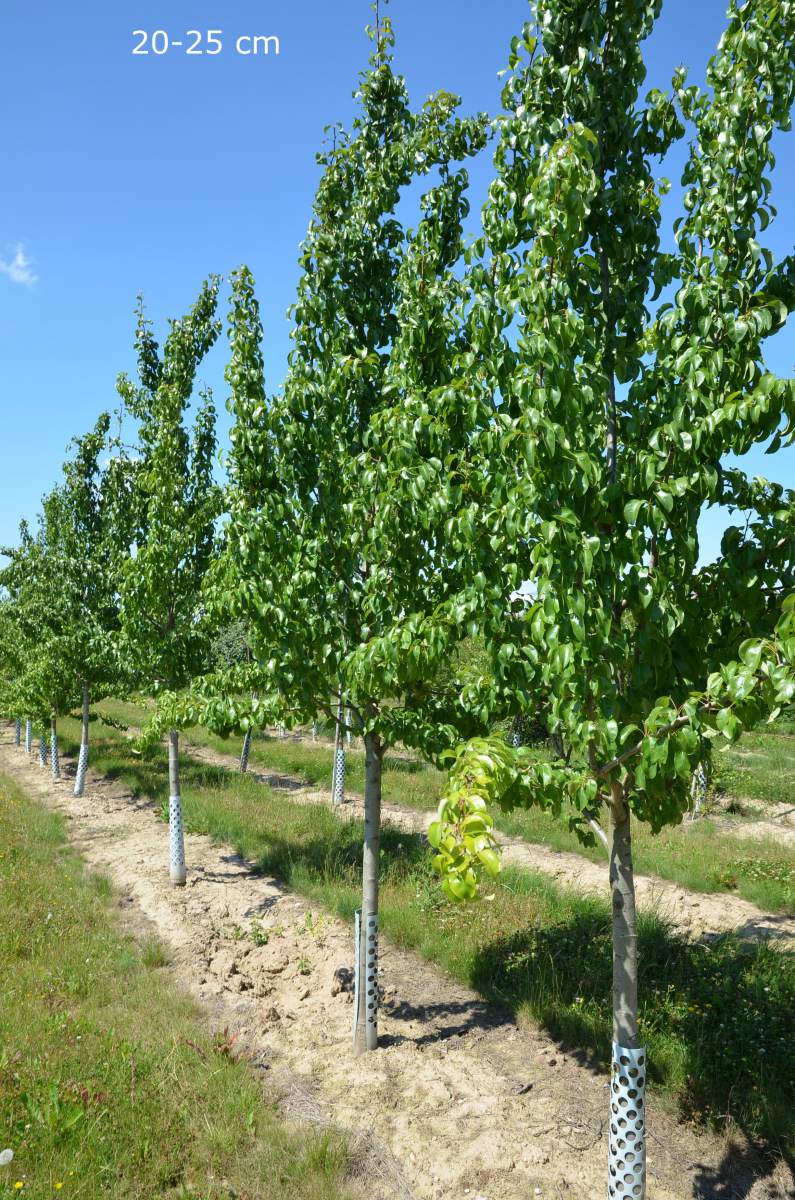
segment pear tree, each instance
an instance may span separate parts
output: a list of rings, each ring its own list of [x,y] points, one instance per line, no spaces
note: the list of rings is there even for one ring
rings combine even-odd
[[[138,687],[157,694],[182,690],[196,676],[206,671],[214,630],[204,602],[203,583],[213,555],[216,520],[219,514],[219,491],[213,472],[216,447],[215,412],[210,393],[203,390],[190,428],[186,419],[199,367],[218,336],[221,326],[216,317],[218,279],[206,281],[195,304],[182,319],[172,320],[161,351],[139,301],[136,339],[138,381],[121,375],[118,386],[126,410],[138,423],[134,488],[134,552],[123,562],[120,577],[120,619],[123,650],[128,668]],[[186,875],[179,769],[179,730],[175,726],[168,730],[169,780],[170,878],[175,887],[185,885]]]
[[[795,6],[788,0],[734,0],[702,92],[677,70],[670,94],[641,92],[645,75],[642,48],[660,10],[660,0],[541,0],[512,46],[483,233],[470,262],[466,336],[456,415],[470,430],[464,488],[437,490],[449,516],[442,573],[480,544],[482,561],[434,615],[438,638],[466,625],[489,649],[495,690],[518,712],[542,711],[562,755],[546,763],[496,737],[463,746],[431,836],[449,896],[471,898],[482,873],[499,870],[490,808],[540,804],[570,822],[585,840],[600,838],[608,853],[613,932],[613,1054],[608,1195],[645,1195],[644,1083],[647,1067],[638,1017],[638,961],[632,847],[632,823],[643,820],[654,832],[681,820],[689,805],[691,779],[715,738],[731,738],[792,698],[795,495],[728,462],[758,445],[774,454],[795,432],[795,387],[765,366],[765,340],[782,329],[795,304],[795,259],[776,260],[764,241],[772,218],[773,137],[789,128],[795,78]],[[682,211],[663,242],[663,180],[653,165],[687,137]],[[711,505],[724,508],[729,525],[715,562],[701,563],[698,520]],[[398,504],[410,464],[389,480]],[[408,655],[415,649],[408,620],[401,620]],[[398,422],[394,439],[411,455]]]
[[[233,418],[226,556],[236,581],[231,591],[236,612],[250,623],[255,655],[263,673],[259,693],[277,718],[290,725],[328,718],[344,737],[350,724],[364,738],[366,766],[362,913],[356,953],[359,983],[354,1044],[357,1053],[377,1046],[377,950],[381,780],[384,753],[397,739],[436,753],[475,723],[458,709],[456,689],[435,690],[432,679],[405,668],[400,652],[368,658],[366,646],[392,628],[410,593],[413,611],[432,611],[436,604],[432,552],[406,511],[400,538],[387,537],[381,526],[376,495],[384,462],[380,443],[382,414],[405,404],[410,389],[431,391],[450,382],[453,331],[449,317],[459,286],[468,177],[454,167],[485,144],[484,120],[457,117],[457,99],[444,92],[430,98],[419,112],[412,111],[403,79],[392,69],[392,25],[376,17],[373,55],[356,94],[359,110],[350,134],[335,128],[332,145],[319,159],[323,172],[302,257],[289,369],[283,394],[270,401],[265,392],[259,314],[251,275],[244,267],[234,275],[230,331],[232,352],[228,370]],[[395,213],[402,194],[434,171],[437,179],[426,191],[415,230],[407,231]],[[425,466],[429,475],[443,468],[436,461]]]

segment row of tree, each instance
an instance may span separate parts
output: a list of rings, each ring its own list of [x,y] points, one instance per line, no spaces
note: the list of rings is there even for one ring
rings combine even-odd
[[[189,430],[187,416],[201,363],[221,332],[215,278],[159,348],[141,307],[136,332],[137,380],[119,379],[123,421],[113,437],[108,416],[76,444],[61,485],[45,500],[37,534],[25,529],[3,573],[0,636],[3,711],[47,721],[82,704],[87,742],[88,698],[143,688],[159,698],[149,737],[169,735],[172,879],[185,882],[177,730],[199,719],[221,731],[328,719],[363,736],[367,762],[356,1050],[376,1047],[378,878],[382,763],[396,741],[436,760],[458,746],[449,787],[430,835],[448,895],[473,899],[481,873],[500,869],[489,806],[544,805],[608,848],[613,905],[615,1074],[611,1119],[610,1195],[639,1195],[643,1185],[643,1058],[637,1022],[637,955],[631,833],[633,816],[660,830],[687,811],[690,781],[716,736],[734,738],[795,695],[795,495],[725,462],[763,442],[772,454],[794,439],[795,387],[765,368],[764,345],[795,308],[795,258],[776,261],[766,247],[774,135],[789,127],[795,79],[795,5],[789,0],[734,0],[703,91],[676,72],[671,92],[642,95],[644,45],[661,0],[538,0],[533,18],[513,41],[500,118],[461,117],[456,98],[440,92],[416,110],[392,64],[392,25],[376,11],[373,55],[356,94],[358,113],[350,131],[334,128],[304,245],[287,380],[277,396],[267,394],[255,282],[246,267],[232,274],[227,376],[233,425],[224,487],[214,481],[215,417],[211,396],[202,392]],[[467,243],[468,160],[493,142],[495,167],[478,240]],[[543,720],[557,755],[543,764],[489,731],[522,713]],[[662,202],[668,187],[652,166],[685,138],[684,209],[663,241]],[[700,563],[698,520],[714,504],[736,514],[714,563]],[[208,670],[208,640],[230,616],[243,624],[247,650]],[[623,1135],[624,1067],[636,1085],[633,1149]],[[418,194],[419,216],[410,229],[399,216]],[[461,653],[476,638],[480,656]]]

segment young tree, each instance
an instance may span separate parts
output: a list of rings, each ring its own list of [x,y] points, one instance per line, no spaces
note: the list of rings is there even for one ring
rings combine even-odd
[[[22,720],[20,714],[24,714],[25,737],[24,742],[26,754],[32,752],[33,722],[30,714],[34,709],[28,684],[35,648],[35,639],[25,618],[25,606],[23,598],[30,575],[29,564],[35,545],[27,521],[20,523],[19,545],[12,547],[4,547],[1,554],[9,560],[0,571],[0,711],[6,718],[15,718],[15,744],[20,745]]]
[[[3,547],[0,553],[9,560],[0,571],[0,714],[7,719],[13,719],[15,723],[15,745],[20,746],[22,739],[23,715],[25,730],[25,750],[29,752],[29,738],[32,734],[20,683],[29,648],[23,644],[23,635],[17,598],[19,583],[19,569],[17,562],[21,544],[30,537],[27,524],[24,520],[20,526],[20,547]]]
[[[121,375],[118,388],[126,409],[139,422],[135,506],[136,519],[135,552],[123,565],[121,580],[121,624],[127,660],[140,685],[157,693],[182,689],[207,667],[212,630],[203,602],[203,582],[213,551],[215,521],[219,513],[219,490],[212,475],[216,445],[214,409],[210,394],[202,391],[191,434],[184,423],[199,366],[219,335],[220,324],[215,318],[219,282],[214,277],[205,284],[195,305],[182,320],[173,320],[161,354],[139,301],[136,346],[138,357],[138,384]],[[186,877],[179,771],[179,734],[176,727],[169,729],[169,780],[170,876],[175,886],[185,885]]]
[[[368,642],[391,629],[410,592],[413,612],[431,609],[437,603],[430,550],[405,519],[400,540],[385,536],[373,498],[373,482],[383,468],[379,439],[379,414],[405,403],[411,371],[419,389],[446,385],[450,377],[449,301],[459,285],[453,272],[461,254],[467,175],[449,168],[485,144],[484,122],[456,118],[457,99],[444,93],[431,98],[419,114],[411,112],[403,80],[392,71],[390,22],[382,21],[372,32],[376,48],[357,94],[360,110],[349,137],[337,129],[332,149],[319,160],[324,169],[303,254],[292,351],[284,394],[269,407],[264,390],[260,322],[250,274],[244,268],[234,276],[231,322],[232,356],[228,371],[233,415],[227,559],[237,580],[232,592],[237,611],[251,623],[255,654],[262,665],[261,695],[289,722],[314,720],[320,713],[347,729],[344,704],[364,739],[366,764],[361,940],[357,948],[360,981],[355,1038],[356,1052],[376,1047],[378,884],[382,761],[386,748],[398,738],[437,751],[473,722],[455,706],[455,688],[436,693],[430,680],[402,668],[399,654],[360,657]],[[394,213],[403,190],[438,167],[441,181],[425,197],[417,231],[407,235]]]
[[[223,691],[230,682],[230,673],[234,673],[239,677],[241,670],[253,674],[255,670],[252,657],[249,631],[245,622],[237,620],[222,626],[212,644],[210,665],[215,689]],[[240,773],[247,773],[253,734],[253,729],[250,721],[244,730],[243,741],[239,763]]]
[[[439,630],[468,620],[490,648],[497,689],[520,711],[545,695],[550,729],[565,746],[565,757],[543,764],[493,738],[463,749],[432,836],[450,896],[472,897],[480,870],[498,869],[487,803],[545,805],[609,847],[614,952],[609,1194],[639,1196],[645,1187],[643,1084],[647,1068],[638,1025],[637,943],[632,855],[632,817],[660,830],[687,811],[691,774],[705,755],[704,738],[731,737],[792,694],[792,606],[785,612],[778,642],[768,640],[780,617],[782,597],[795,586],[795,496],[725,465],[726,456],[768,441],[772,452],[795,430],[794,384],[765,369],[764,340],[781,328],[795,305],[795,260],[775,263],[762,238],[773,213],[769,200],[773,133],[790,127],[795,9],[790,0],[735,0],[703,94],[677,71],[672,98],[654,91],[639,101],[644,71],[641,47],[660,9],[659,0],[537,0],[536,18],[513,43],[493,182],[484,214],[485,235],[472,268],[468,337],[458,414],[470,426],[471,452],[466,488],[450,518],[446,563],[471,547],[473,526],[489,551],[478,572],[435,616]],[[684,206],[670,250],[660,246],[661,194],[650,163],[686,133],[693,137],[684,176]],[[717,562],[699,566],[698,519],[708,505],[721,505],[748,518],[726,532]],[[399,497],[402,477],[395,471],[389,483]]]
[[[54,777],[60,778],[56,716],[67,713],[74,705],[78,687],[77,676],[63,650],[69,635],[69,615],[53,543],[56,527],[53,515],[57,508],[57,498],[53,493],[45,499],[37,533],[33,537],[23,522],[19,546],[6,551],[10,561],[0,574],[0,585],[5,597],[0,614],[0,652],[3,660],[2,707],[5,712],[22,710],[27,714],[26,749],[31,752],[33,726],[39,730],[39,766],[46,766],[49,746]]]
[[[119,574],[131,548],[133,529],[131,501],[133,466],[116,440],[109,437],[110,416],[103,412],[91,432],[73,441],[74,452],[64,465],[62,484],[49,497],[45,507],[53,595],[59,596],[56,606],[60,623],[58,651],[63,669],[77,680],[82,718],[81,743],[75,783],[75,796],[83,793],[88,762],[90,703],[125,688],[125,678],[119,650]]]

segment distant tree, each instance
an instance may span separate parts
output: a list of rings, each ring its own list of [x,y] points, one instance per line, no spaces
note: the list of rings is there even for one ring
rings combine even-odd
[[[172,320],[162,354],[139,301],[137,326],[138,382],[121,375],[118,388],[127,411],[138,421],[137,467],[135,481],[135,553],[124,563],[120,583],[122,634],[127,662],[140,687],[156,694],[183,688],[206,669],[214,632],[203,601],[203,583],[213,552],[215,522],[219,512],[219,490],[212,473],[216,447],[215,412],[209,392],[202,392],[191,432],[186,425],[186,416],[199,366],[218,336],[220,324],[215,318],[219,282],[214,277],[204,285],[196,304],[182,320]],[[174,885],[185,885],[186,876],[179,769],[179,735],[177,727],[169,729],[170,839],[170,875]]]
[[[44,498],[36,536],[23,527],[18,547],[9,550],[10,562],[0,577],[10,603],[4,638],[16,667],[10,683],[24,709],[42,727],[42,737],[49,736],[53,774],[60,775],[56,719],[82,704],[83,730],[74,794],[82,795],[88,756],[89,692],[99,698],[120,687],[116,577],[120,558],[129,552],[129,474],[123,461],[114,455],[106,465],[100,462],[103,453],[111,454],[108,441],[109,417],[103,413],[92,432],[74,441],[74,455],[64,464],[63,481]]]
[[[119,572],[131,549],[133,526],[131,505],[133,465],[115,440],[109,437],[110,416],[102,414],[91,432],[73,441],[74,453],[64,464],[63,481],[45,501],[48,570],[53,614],[59,622],[56,652],[60,669],[77,679],[82,716],[81,745],[75,784],[75,795],[82,795],[88,759],[90,699],[97,701],[126,687],[123,666],[119,650]]]

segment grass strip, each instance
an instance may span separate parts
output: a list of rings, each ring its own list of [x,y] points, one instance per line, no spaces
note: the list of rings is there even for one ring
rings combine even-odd
[[[640,822],[635,822],[634,845],[635,866],[639,873],[658,876],[694,891],[709,893],[733,892],[765,911],[795,915],[795,853],[791,846],[779,844],[774,837],[746,839],[727,834],[706,820],[670,828],[656,835]],[[263,769],[300,778],[309,786],[324,790],[330,786],[333,750],[326,746],[261,735],[253,738],[250,762]],[[731,753],[750,775],[757,792],[771,799],[787,786],[790,799],[795,805],[795,739],[765,732],[748,735],[747,746],[757,751],[732,749]],[[424,812],[435,809],[444,784],[444,774],[423,762],[386,756],[382,794],[386,802]],[[585,848],[565,822],[537,808],[496,815],[497,827],[504,833],[558,850],[577,853],[603,866],[605,859],[602,847]],[[352,793],[364,792],[364,752],[353,748],[347,757],[346,786]],[[237,744],[196,727],[188,732],[187,740],[225,754],[236,754]],[[141,724],[142,708],[109,700],[99,708],[119,719]],[[717,755],[722,779],[731,768],[724,754]],[[786,783],[786,770],[790,769],[792,782]]]
[[[13,1162],[0,1168],[0,1195],[77,1196],[83,1199],[149,1200],[153,1195],[208,1200],[235,1195],[248,1200],[334,1200],[345,1195],[346,1148],[338,1136],[290,1129],[263,1097],[261,1086],[246,1062],[233,1058],[223,1038],[215,1039],[204,1029],[195,1006],[178,992],[162,969],[167,957],[157,941],[139,943],[123,932],[112,908],[112,890],[106,878],[89,872],[66,845],[62,820],[33,803],[8,779],[0,775],[0,1089],[0,1148],[13,1150]]]

